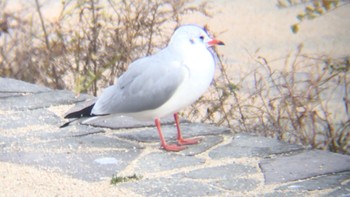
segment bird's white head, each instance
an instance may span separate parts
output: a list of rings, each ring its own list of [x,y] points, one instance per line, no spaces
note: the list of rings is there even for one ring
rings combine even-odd
[[[170,40],[169,45],[179,45],[180,42],[181,44],[189,47],[194,46],[201,47],[205,47],[207,48],[216,45],[225,45],[222,41],[212,38],[208,35],[208,32],[204,29],[196,25],[183,25],[176,29]]]

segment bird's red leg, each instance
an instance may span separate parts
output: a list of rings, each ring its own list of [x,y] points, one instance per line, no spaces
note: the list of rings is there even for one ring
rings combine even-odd
[[[181,146],[174,144],[170,145],[169,146],[166,142],[163,136],[161,129],[160,121],[159,118],[156,118],[155,120],[155,124],[157,128],[159,135],[161,143],[162,148],[163,148],[168,151],[180,151],[186,148],[185,146]]]
[[[180,145],[188,145],[197,144],[201,141],[200,140],[199,138],[186,139],[185,140],[182,136],[180,127],[179,118],[177,113],[174,113],[174,117],[177,130],[177,135],[178,133],[177,140]]]

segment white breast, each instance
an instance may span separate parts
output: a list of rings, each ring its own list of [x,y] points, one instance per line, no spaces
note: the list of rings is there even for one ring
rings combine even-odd
[[[161,118],[168,115],[172,114],[192,104],[206,91],[210,84],[213,78],[215,70],[215,63],[212,54],[206,49],[202,50],[197,50],[189,52],[183,52],[186,54],[183,58],[183,64],[185,72],[187,72],[187,75],[183,82],[169,100],[161,106],[155,109],[136,113],[130,114],[136,118],[141,119],[148,119]]]

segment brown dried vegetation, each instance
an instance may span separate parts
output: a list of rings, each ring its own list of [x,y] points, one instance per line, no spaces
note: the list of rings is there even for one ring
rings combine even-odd
[[[52,21],[45,19],[42,13],[43,3],[36,0],[26,2],[24,9],[14,12],[2,12],[0,20],[0,77],[10,77],[59,89],[70,89],[78,93],[87,93],[95,95],[102,88],[113,83],[115,78],[125,71],[130,62],[140,57],[150,54],[165,46],[174,28],[180,24],[181,16],[189,12],[198,12],[208,15],[204,4],[196,7],[183,0],[144,1],[80,0],[61,1],[62,4],[59,17]],[[223,56],[218,57],[219,68],[214,82],[207,94],[185,111],[183,115],[191,120],[207,122],[231,127],[234,132],[253,132],[291,142],[309,145],[314,148],[324,149],[350,154],[349,76],[350,62],[349,57],[337,59],[330,57],[314,57],[303,54],[301,44],[294,54],[287,55],[281,70],[273,69],[270,64],[272,60],[268,60],[258,54],[251,54],[252,68],[248,73],[242,73],[234,83],[231,75],[224,69],[232,65],[226,65]],[[0,7],[4,7],[8,1],[0,1]]]

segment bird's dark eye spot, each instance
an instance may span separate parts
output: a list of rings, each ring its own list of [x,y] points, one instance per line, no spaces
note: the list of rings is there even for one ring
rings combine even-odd
[[[204,36],[200,36],[199,38],[203,41],[204,40]]]

